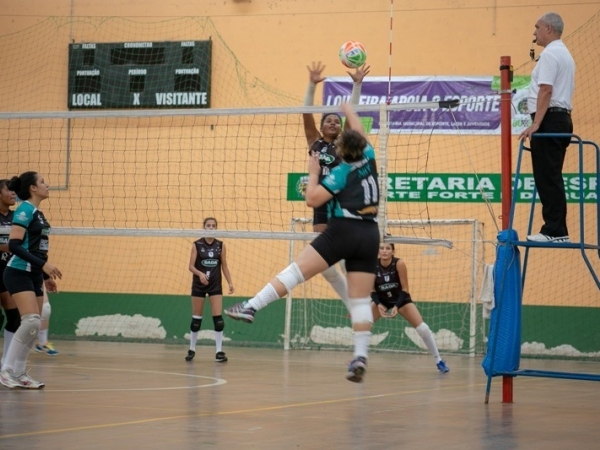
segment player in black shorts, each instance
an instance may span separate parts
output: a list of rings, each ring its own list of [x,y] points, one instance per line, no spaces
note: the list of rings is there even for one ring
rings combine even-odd
[[[16,204],[16,194],[8,189],[8,184],[9,180],[3,178],[0,182],[0,303],[6,317],[6,322],[4,330],[4,336],[2,360],[3,360],[14,335],[20,324],[20,317],[18,309],[14,300],[10,295],[5,286],[3,280],[4,271],[11,255],[8,248],[8,241],[13,215],[12,207]],[[0,309],[0,331],[4,321],[4,316]]]
[[[395,247],[393,243],[382,243],[379,247],[379,256],[374,291],[372,295],[372,305],[373,317],[375,322],[380,318],[394,318],[399,313],[413,326],[425,344],[427,348],[436,360],[437,369],[442,373],[447,373],[449,369],[444,360],[440,357],[434,336],[427,324],[423,320],[421,314],[411,298],[409,291],[407,268],[404,261],[394,256]]]
[[[225,363],[228,359],[222,349],[224,322],[222,315],[222,272],[228,283],[229,289],[228,294],[234,294],[234,288],[227,262],[225,245],[222,241],[209,237],[204,237],[193,242],[189,266],[189,270],[193,273],[193,279],[191,291],[192,315],[190,338],[190,346],[185,360],[190,361],[194,360],[197,341],[202,322],[205,298],[209,297],[211,308],[216,346],[216,352],[215,361]],[[217,230],[217,221],[214,217],[204,218],[204,230]]]
[[[62,274],[58,268],[48,261],[50,225],[39,207],[40,203],[49,196],[48,185],[42,176],[36,172],[26,172],[17,177],[10,178],[8,189],[14,191],[22,201],[14,212],[9,239],[9,250],[12,255],[3,274],[4,284],[17,305],[21,318],[21,324],[15,333],[8,349],[0,375],[0,384],[10,388],[41,389],[45,384],[31,378],[26,371],[26,364],[29,353],[38,335],[41,324],[41,312],[43,301],[43,286],[50,292],[56,292],[55,278],[61,278]]]
[[[327,113],[322,116],[319,129],[317,129],[313,114],[303,114],[304,129],[310,155],[317,154],[319,159],[320,169],[319,181],[329,174],[341,161],[335,150],[335,141],[342,130],[342,121],[340,115],[336,113]],[[323,63],[313,63],[307,67],[309,74],[309,83],[305,97],[305,106],[313,106],[316,85],[326,79],[322,74],[325,68]],[[332,265],[322,273],[324,277],[347,306],[348,298],[346,278]],[[363,78],[370,72],[370,66],[365,65],[352,72],[347,72],[353,81],[353,86],[350,103],[359,104]],[[313,208],[313,231],[321,233],[326,229],[328,221],[327,204]]]
[[[234,319],[252,323],[256,312],[290,292],[295,287],[343,259],[346,265],[348,286],[348,306],[354,333],[354,358],[348,368],[346,379],[355,382],[361,382],[366,371],[368,349],[373,319],[370,296],[374,283],[380,237],[377,221],[377,211],[379,200],[378,180],[374,149],[368,142],[360,120],[349,104],[340,106],[346,115],[346,128],[336,140],[336,149],[343,161],[327,176],[319,181],[321,171],[318,155],[310,155],[308,168],[309,178],[306,194],[307,206],[317,207],[327,203],[329,219],[327,228],[299,254],[295,261],[271,280],[258,294],[248,301],[237,304],[226,310],[225,314]]]

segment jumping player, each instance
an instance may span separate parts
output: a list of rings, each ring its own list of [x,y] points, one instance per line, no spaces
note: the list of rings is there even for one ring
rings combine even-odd
[[[304,130],[310,155],[318,155],[320,169],[319,182],[329,174],[333,168],[340,164],[342,160],[336,151],[335,142],[342,130],[342,123],[341,116],[336,113],[326,113],[321,117],[320,128],[317,129],[313,114],[303,114]],[[325,67],[321,62],[313,62],[307,69],[309,73],[309,84],[306,92],[304,106],[313,106],[316,85],[325,80],[323,73]],[[347,306],[348,298],[346,278],[332,265],[325,270],[322,274]],[[364,65],[347,74],[353,79],[353,86],[350,103],[359,104],[363,78],[370,72],[370,66]],[[320,233],[326,229],[328,221],[327,204],[314,208],[313,216],[313,231]]]
[[[306,202],[309,207],[318,207],[330,201],[328,227],[300,253],[294,262],[276,276],[256,295],[248,301],[237,304],[226,310],[225,314],[234,319],[252,323],[256,312],[288,293],[295,287],[343,259],[346,261],[349,300],[346,304],[350,313],[354,334],[354,358],[348,367],[346,378],[353,382],[361,382],[366,371],[369,343],[373,318],[370,302],[370,294],[374,284],[380,235],[377,223],[377,209],[379,201],[379,193],[374,149],[368,142],[359,117],[348,104],[343,104],[347,127],[336,140],[336,150],[343,161],[319,182],[321,171],[318,154],[310,155],[308,167],[309,178],[306,190]]]

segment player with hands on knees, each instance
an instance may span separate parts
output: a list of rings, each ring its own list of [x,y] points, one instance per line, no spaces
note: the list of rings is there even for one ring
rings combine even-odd
[[[429,327],[424,321],[417,307],[413,302],[409,292],[408,275],[407,266],[403,260],[394,256],[395,248],[394,243],[381,243],[379,247],[379,255],[374,290],[371,295],[374,323],[380,318],[394,318],[399,314],[405,318],[415,329],[436,361],[436,367],[442,373],[448,372],[449,368],[441,357],[434,336]]]

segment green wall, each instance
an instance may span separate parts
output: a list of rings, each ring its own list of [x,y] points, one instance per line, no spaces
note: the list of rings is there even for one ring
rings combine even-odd
[[[74,339],[124,340],[175,343],[185,343],[184,335],[189,332],[191,309],[189,296],[106,294],[77,293],[64,292],[51,295],[52,313],[50,333],[53,338]],[[600,308],[588,308],[534,306],[524,306],[522,310],[523,322],[522,342],[544,344],[546,349],[568,345],[583,353],[600,353]],[[252,325],[226,318],[225,337],[227,346],[259,346],[282,347],[285,315],[285,300],[279,300],[260,312]],[[138,321],[130,318],[137,314],[149,318],[157,319],[166,332],[165,338],[147,337],[125,338],[121,336],[76,336],[77,323],[84,318],[107,316],[107,320],[113,320],[116,315],[129,316],[131,328],[140,327],[139,333],[144,336],[144,320]],[[298,301],[294,303],[294,319],[292,323],[292,336],[302,336],[310,332],[313,324],[332,329],[350,326],[342,302],[330,300],[311,300],[306,302]],[[457,352],[464,353],[468,351],[469,339],[469,305],[452,303],[430,303],[420,302],[417,307],[434,333],[443,328],[451,331],[463,341],[463,347]],[[409,324],[400,318],[393,320],[379,320],[373,330],[374,334],[389,334],[376,348],[389,350],[419,350],[403,331]],[[483,353],[481,313],[478,308],[477,316],[479,333],[477,353]],[[208,301],[205,306],[205,318],[201,330],[212,330]],[[223,303],[225,308],[246,298],[226,297]],[[312,344],[305,345],[312,348],[331,347],[326,344]],[[308,326],[297,318],[308,318]],[[292,347],[305,346],[297,343]],[[323,314],[325,307],[326,302],[327,314]]]

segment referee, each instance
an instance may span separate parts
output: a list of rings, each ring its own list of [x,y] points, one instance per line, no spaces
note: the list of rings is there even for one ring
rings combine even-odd
[[[527,236],[527,240],[542,243],[557,242],[570,242],[566,223],[567,207],[562,170],[567,148],[570,142],[570,137],[562,138],[536,137],[534,133],[559,133],[570,134],[574,131],[571,115],[575,75],[575,63],[569,51],[561,39],[564,27],[562,18],[556,13],[550,12],[545,14],[536,21],[534,35],[536,44],[544,48],[531,75],[527,104],[533,124],[522,132],[518,139],[529,138],[532,161],[533,176],[542,206],[542,215],[544,223],[539,233]]]

